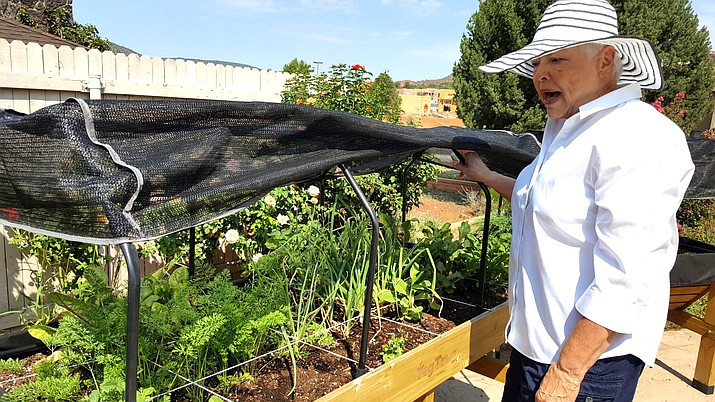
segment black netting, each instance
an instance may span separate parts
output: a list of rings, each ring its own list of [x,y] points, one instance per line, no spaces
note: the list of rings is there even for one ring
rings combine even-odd
[[[352,165],[355,172],[363,173],[390,165],[429,147],[481,149],[500,166],[504,159],[511,161],[501,169],[515,175],[538,152],[538,144],[530,137],[518,137],[500,132],[478,132],[457,128],[418,129],[392,125],[350,114],[302,106],[253,102],[113,101],[68,101],[25,116],[6,112],[0,116],[0,223],[46,233],[67,239],[97,243],[113,243],[154,238],[233,213],[277,186],[314,179],[341,162]]]
[[[231,214],[248,205],[275,187],[314,179],[338,164],[346,163],[357,173],[374,171],[398,162],[430,147],[478,150],[492,168],[514,177],[538,153],[539,145],[533,135],[518,136],[507,132],[445,127],[422,129],[393,125],[343,112],[329,111],[305,106],[255,102],[119,101],[80,101],[72,100],[26,115],[5,111],[0,114],[0,223],[72,240],[104,244],[155,238]],[[715,197],[713,141],[701,140],[693,150],[701,161],[689,193],[696,198]]]

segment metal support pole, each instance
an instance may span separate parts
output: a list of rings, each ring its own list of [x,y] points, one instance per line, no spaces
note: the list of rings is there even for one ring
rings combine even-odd
[[[196,257],[195,253],[196,247],[196,230],[194,226],[189,229],[189,241],[190,245],[189,252],[189,264],[188,268],[189,272],[189,278],[193,278],[195,274],[195,261]]]
[[[342,163],[340,167],[362,205],[364,209],[369,215],[373,225],[371,243],[370,258],[366,283],[366,289],[365,296],[360,353],[358,365],[356,372],[356,378],[361,376],[367,373],[366,362],[369,337],[370,313],[377,262],[379,233],[379,222],[377,216],[371,207],[366,197],[355,180],[351,173]]]
[[[140,290],[140,279],[138,259],[137,253],[131,243],[122,243],[120,246],[127,264],[128,278],[127,309],[127,327],[126,350],[126,359],[125,374],[126,378],[125,387],[125,401],[130,402],[136,402],[138,361],[138,340],[139,318]]]
[[[491,205],[492,203],[490,189],[483,183],[478,181],[478,184],[484,193],[485,195],[485,213],[482,240],[482,245],[480,261],[480,275],[478,297],[478,305],[483,308],[484,306],[484,298],[486,286],[486,280],[487,274],[486,270],[489,232],[490,224]]]

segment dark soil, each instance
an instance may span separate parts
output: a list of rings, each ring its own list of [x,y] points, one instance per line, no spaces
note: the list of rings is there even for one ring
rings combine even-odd
[[[297,363],[295,393],[290,394],[294,384],[292,376],[293,370],[290,358],[286,356],[269,358],[257,365],[265,367],[255,376],[255,381],[233,389],[226,397],[242,401],[313,401],[329,393],[352,380],[358,364],[344,358],[359,361],[361,326],[357,325],[352,329],[348,339],[334,333],[337,346],[327,349],[339,356],[307,346],[307,355]],[[446,332],[456,325],[450,321],[425,314],[422,320],[415,324],[399,324],[375,318],[371,320],[370,335],[366,363],[367,368],[373,369],[382,365],[382,346],[394,337],[403,337],[405,341],[404,353],[434,338],[438,334]]]

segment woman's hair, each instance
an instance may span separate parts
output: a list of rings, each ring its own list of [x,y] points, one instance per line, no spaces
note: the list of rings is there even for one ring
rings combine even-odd
[[[578,47],[583,49],[584,53],[589,57],[594,57],[605,47],[610,45],[594,42],[590,42],[584,44]],[[612,69],[612,74],[613,78],[617,81],[619,80],[623,71],[623,66],[619,51],[614,47],[616,55]]]

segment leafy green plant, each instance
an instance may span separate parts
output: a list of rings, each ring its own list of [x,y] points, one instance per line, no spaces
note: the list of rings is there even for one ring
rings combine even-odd
[[[401,337],[394,337],[394,336],[389,339],[387,343],[382,346],[382,351],[380,354],[384,363],[387,363],[392,360],[400,356],[404,353],[405,338]]]
[[[2,401],[33,402],[72,402],[80,399],[81,381],[79,374],[71,374],[69,370],[65,367],[59,367],[49,368],[50,365],[54,366],[53,362],[46,360],[38,362],[37,377],[34,381],[28,382],[17,387],[2,396]]]
[[[24,362],[19,359],[10,358],[8,359],[0,359],[0,371],[21,371],[24,366]]]

